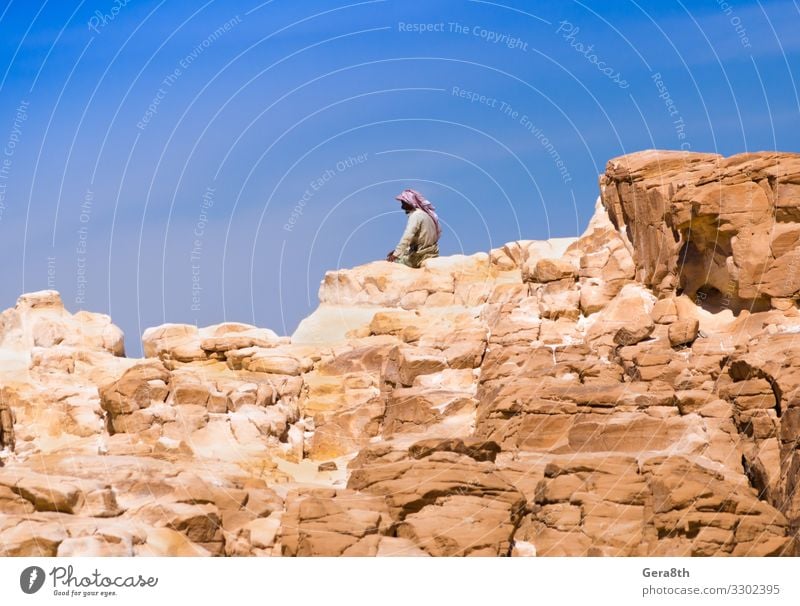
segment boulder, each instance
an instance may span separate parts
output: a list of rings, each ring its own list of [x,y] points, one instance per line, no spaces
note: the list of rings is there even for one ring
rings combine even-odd
[[[542,283],[558,281],[564,279],[574,278],[577,272],[574,266],[568,261],[560,259],[541,259],[536,262],[530,281]]]
[[[102,407],[113,416],[129,414],[135,411],[149,407],[153,401],[163,401],[167,394],[165,388],[170,379],[170,373],[160,361],[147,361],[136,365],[127,370],[120,379],[99,389]]]
[[[651,322],[642,324],[619,328],[614,337],[614,343],[624,346],[634,345],[650,337],[655,327]]]
[[[675,347],[691,344],[697,338],[699,330],[699,321],[696,319],[682,319],[670,324],[668,333],[670,344]]]
[[[65,346],[89,350],[104,351],[116,356],[124,356],[124,336],[121,330],[111,322],[111,318],[107,315],[82,311],[72,314],[65,309],[59,293],[52,290],[45,290],[20,296],[15,307],[0,314],[0,347],[22,350],[34,347],[45,347]]]

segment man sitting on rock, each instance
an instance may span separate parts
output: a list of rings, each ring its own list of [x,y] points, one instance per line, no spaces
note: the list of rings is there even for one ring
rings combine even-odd
[[[407,226],[403,235],[395,250],[389,253],[386,261],[400,263],[413,268],[419,268],[424,260],[439,256],[438,242],[441,236],[441,229],[438,216],[435,211],[435,207],[417,191],[411,189],[407,189],[395,198],[401,202],[401,207],[408,216]]]

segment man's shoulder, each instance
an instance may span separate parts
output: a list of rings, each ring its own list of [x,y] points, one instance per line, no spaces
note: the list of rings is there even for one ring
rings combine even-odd
[[[412,214],[414,220],[421,223],[424,222],[428,222],[433,223],[433,218],[426,212],[420,209],[415,209]]]

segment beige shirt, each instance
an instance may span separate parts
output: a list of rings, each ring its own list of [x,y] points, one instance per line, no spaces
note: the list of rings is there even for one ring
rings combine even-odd
[[[422,210],[416,209],[408,216],[407,226],[404,233],[394,252],[396,257],[400,257],[411,252],[419,252],[436,245],[438,241],[438,235],[435,223],[431,217]]]

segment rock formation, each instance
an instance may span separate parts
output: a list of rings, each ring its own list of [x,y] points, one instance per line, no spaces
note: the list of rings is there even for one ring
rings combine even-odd
[[[486,253],[429,260],[420,271],[384,262],[327,273],[320,290],[320,307],[289,337],[235,322],[204,328],[171,324],[145,331],[143,361],[124,357],[122,334],[105,315],[66,312],[55,291],[27,294],[0,316],[0,553],[7,555],[254,555],[262,556],[785,555],[799,555],[800,496],[800,282],[795,265],[800,237],[800,155],[776,153],[744,154],[727,158],[710,154],[645,151],[609,161],[592,221],[581,238],[514,242]]]

